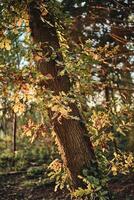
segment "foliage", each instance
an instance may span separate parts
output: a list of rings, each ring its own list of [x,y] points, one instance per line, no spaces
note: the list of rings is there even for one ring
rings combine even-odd
[[[24,138],[19,141],[18,140],[17,146],[18,150],[15,153],[9,148],[6,148],[6,144],[7,145],[10,147],[11,143],[11,137],[8,141],[8,142],[1,138],[1,139],[3,142],[3,144],[1,146],[1,150],[2,152],[0,156],[0,170],[4,172],[5,171],[15,170],[16,171],[24,171],[31,166],[31,167],[41,166],[45,164],[48,164],[57,156],[56,149],[53,148],[55,147],[51,147],[50,150],[48,147],[44,147],[44,141],[42,144],[40,141],[39,145],[37,141],[31,144],[29,140],[25,138]]]
[[[48,175],[50,178],[50,180],[54,180],[55,182],[55,191],[57,191],[57,189],[61,189],[61,190],[65,188],[65,187],[70,190],[70,185],[71,187],[70,183],[71,183],[68,176],[67,172],[65,168],[61,162],[60,160],[56,159],[48,166],[48,168],[50,171],[48,174]]]
[[[42,167],[30,167],[27,171],[27,177],[32,178],[38,177],[42,175],[44,171],[44,168]]]
[[[96,199],[97,198],[101,199],[99,200],[104,200],[109,199],[108,192],[106,189],[104,191],[103,186],[100,185],[100,180],[96,178],[93,176],[89,176],[85,178],[80,176],[79,178],[83,180],[83,182],[87,185],[86,189],[82,189],[81,187],[76,190],[75,191],[73,194],[73,196],[78,197],[87,197],[91,199],[92,200]],[[105,186],[105,182],[103,182],[104,184]]]
[[[11,169],[12,166],[13,168],[14,162],[14,154],[9,151],[5,151],[5,153],[2,153],[0,156],[0,167],[4,169],[5,171],[5,168],[10,169]]]
[[[132,153],[127,153],[117,152],[119,153],[114,153],[114,158],[110,161],[111,163],[111,170],[114,176],[115,176],[119,173],[120,174],[126,174],[131,172],[134,171],[134,158]]]
[[[57,118],[60,124],[63,118],[68,119],[81,120],[85,123],[89,133],[86,137],[90,136],[94,147],[99,167],[99,176],[95,175],[95,170],[83,169],[83,173],[80,177],[86,185],[86,189],[80,188],[73,193],[76,197],[88,196],[92,199],[98,197],[101,199],[106,199],[108,194],[107,190],[104,186],[111,179],[121,174],[126,174],[134,172],[133,160],[134,162],[133,151],[134,139],[133,135],[134,119],[134,101],[133,86],[134,82],[133,69],[133,39],[132,35],[133,17],[131,6],[115,1],[111,2],[97,1],[95,5],[88,5],[90,1],[71,1],[63,0],[61,4],[59,1],[49,1],[47,5],[41,3],[40,7],[42,16],[46,14],[49,9],[54,13],[58,38],[60,46],[59,51],[52,54],[50,59],[56,60],[58,67],[65,66],[64,70],[60,71],[60,76],[68,74],[71,84],[71,88],[68,94],[61,92],[55,95],[52,91],[45,89],[44,82],[49,79],[53,79],[49,75],[45,77],[36,69],[34,61],[40,61],[43,55],[40,48],[40,44],[36,45],[32,42],[29,24],[29,18],[27,10],[27,3],[22,1],[13,1],[14,4],[4,0],[0,4],[0,134],[4,137],[0,138],[0,170],[23,170],[32,165],[36,165],[36,167],[29,168],[28,172],[29,176],[33,176],[42,172],[37,166],[45,163],[49,164],[49,175],[50,179],[55,180],[56,185],[55,190],[59,188],[63,189],[65,185],[70,189],[70,181],[66,169],[60,161],[54,159],[59,157],[51,133],[54,133],[53,127],[50,121],[48,111],[51,107],[53,114],[52,119]],[[14,112],[17,117],[17,152],[11,152],[12,146],[12,129]],[[70,103],[77,103],[82,116],[78,117],[72,115],[70,107]],[[64,58],[62,62],[57,61],[55,56],[60,52]],[[53,159],[54,161],[50,164]]]

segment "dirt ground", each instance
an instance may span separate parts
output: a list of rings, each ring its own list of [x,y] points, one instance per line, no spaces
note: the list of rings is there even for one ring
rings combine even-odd
[[[25,175],[20,173],[13,173],[9,174],[0,176],[0,200],[71,200],[71,198],[69,194],[65,191],[60,191],[54,192],[54,187],[53,183],[48,183],[43,185],[37,186],[38,185],[32,186],[27,186],[27,185],[23,183],[27,181]],[[113,180],[109,185],[111,192],[115,194],[114,200],[134,200],[134,175],[130,175],[132,176],[127,176],[122,179]]]
[[[25,182],[27,181],[27,179],[24,174],[12,173],[10,174],[0,176],[0,200],[65,200],[70,200],[70,195],[63,191],[54,192],[54,187],[53,183],[49,183],[39,186],[36,185],[32,186],[27,186]]]

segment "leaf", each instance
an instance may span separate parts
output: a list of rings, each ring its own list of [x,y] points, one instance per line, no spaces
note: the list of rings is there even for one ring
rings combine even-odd
[[[20,18],[17,23],[17,25],[19,28],[22,24],[23,22],[24,21]]]
[[[11,48],[10,44],[8,43],[5,44],[5,49],[9,51]]]
[[[51,110],[55,112],[58,112],[59,110],[59,106],[58,105],[54,105]]]
[[[25,105],[19,102],[17,103],[13,106],[13,108],[14,112],[18,114],[19,117],[25,110]]]
[[[61,115],[64,116],[68,116],[68,110],[67,110],[63,107],[61,107],[60,110]]]
[[[114,176],[118,175],[117,174],[117,168],[114,164],[111,169],[113,173]]]
[[[35,140],[37,136],[35,135],[37,134],[34,134],[31,139],[32,140],[30,140],[32,144]]]
[[[0,45],[0,49],[3,49],[4,47],[4,41],[1,41]]]
[[[83,169],[82,172],[84,176],[88,176],[88,172],[89,173],[88,169]]]
[[[32,135],[32,131],[30,130],[26,131],[25,133],[27,136],[31,136]]]
[[[4,42],[4,48],[9,51],[11,48],[11,40],[7,39],[5,39]]]

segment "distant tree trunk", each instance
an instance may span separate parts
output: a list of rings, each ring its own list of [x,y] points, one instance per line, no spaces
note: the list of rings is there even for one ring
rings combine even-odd
[[[15,154],[16,149],[17,151],[16,144],[16,140],[17,126],[17,120],[16,115],[17,114],[13,113],[13,150]]]
[[[59,75],[59,72],[64,69],[64,66],[57,66],[56,61],[57,60],[62,62],[63,60],[61,53],[59,53],[59,41],[57,36],[55,24],[53,15],[48,12],[43,16],[40,9],[40,5],[39,1],[32,1],[29,5],[30,26],[33,39],[36,44],[39,44],[43,54],[43,57],[37,63],[38,70],[45,76],[50,75],[54,78],[47,80],[44,84],[46,88],[54,92],[55,95],[58,95],[63,90],[66,94],[70,89],[70,81],[68,75],[66,74],[62,76]],[[86,136],[88,133],[85,124],[80,121],[72,119],[67,119],[62,117],[61,124],[56,118],[52,120],[52,115],[53,115],[52,111],[49,111],[52,124],[53,124],[54,128],[58,141],[60,149],[61,156],[63,160],[64,164],[67,168],[73,184],[74,188],[77,188],[81,184],[78,176],[81,172],[83,168],[90,168],[93,160],[95,160],[95,157],[92,145],[88,136]],[[79,111],[77,107],[74,103],[70,103],[70,107],[72,111],[71,115],[81,118]],[[57,54],[56,60],[51,58],[53,51]],[[48,60],[49,57],[49,62]]]

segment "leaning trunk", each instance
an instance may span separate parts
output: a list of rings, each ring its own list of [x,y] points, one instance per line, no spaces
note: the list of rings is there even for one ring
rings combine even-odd
[[[39,45],[43,55],[41,59],[37,62],[38,70],[45,76],[53,77],[45,82],[44,86],[48,89],[54,92],[55,95],[58,95],[62,91],[67,94],[70,89],[70,83],[68,75],[66,74],[62,76],[59,75],[59,72],[64,69],[64,66],[57,66],[57,59],[61,63],[63,60],[62,56],[59,50],[60,47],[55,25],[53,15],[47,11],[43,16],[40,9],[40,3],[36,1],[32,1],[29,5],[30,26],[33,39],[35,43]],[[95,158],[93,150],[92,145],[88,136],[87,137],[88,133],[85,124],[83,123],[78,109],[76,105],[70,102],[71,114],[72,115],[80,118],[81,120],[69,119],[62,117],[60,124],[57,118],[52,117],[53,114],[51,110],[48,111],[51,117],[51,121],[53,125],[58,141],[60,147],[60,151],[64,164],[67,168],[73,184],[74,188],[77,188],[81,184],[78,176],[81,172],[83,168],[90,168],[92,162]],[[56,58],[52,60],[52,54],[54,51],[56,54]],[[34,53],[37,54],[37,52]]]

